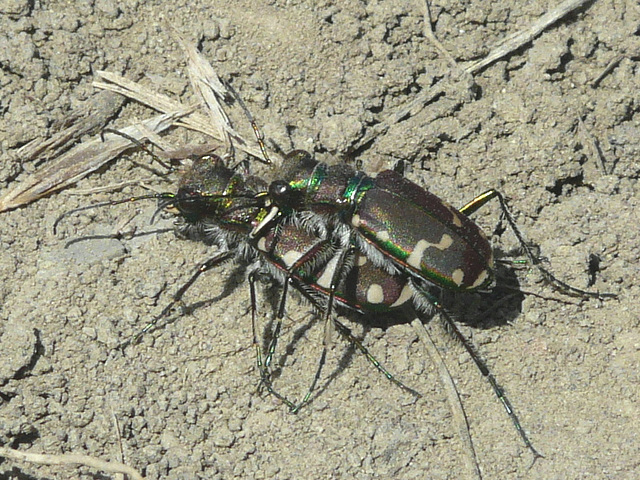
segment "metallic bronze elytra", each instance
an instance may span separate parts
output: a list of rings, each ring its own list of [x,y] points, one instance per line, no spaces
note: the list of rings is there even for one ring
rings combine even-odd
[[[307,152],[293,151],[285,157],[284,178],[270,184],[269,194],[274,203],[272,218],[279,209],[285,217],[290,211],[306,211],[328,219],[332,224],[343,223],[353,227],[354,244],[376,265],[390,270],[392,265],[419,279],[436,286],[452,290],[471,291],[487,289],[494,280],[492,249],[486,237],[479,227],[464,214],[421,187],[389,169],[372,178],[344,164],[331,166],[314,161]]]
[[[318,217],[332,226],[343,224],[353,229],[346,233],[357,248],[376,265],[392,272],[394,267],[404,271],[416,279],[441,288],[471,292],[490,288],[494,279],[494,261],[491,245],[482,231],[468,216],[493,199],[498,199],[503,214],[512,229],[528,259],[540,272],[546,281],[566,294],[592,298],[615,298],[615,294],[585,291],[572,286],[558,279],[542,265],[540,260],[533,252],[516,224],[502,195],[493,189],[483,193],[458,210],[428,191],[393,171],[387,170],[371,177],[344,164],[332,165],[315,161],[307,151],[295,150],[285,156],[281,179],[272,182],[268,190],[272,204],[268,219],[253,230],[252,235],[257,235],[268,223],[280,216],[302,211]]]
[[[374,186],[363,195],[352,218],[352,224],[362,235],[367,242],[382,252],[392,257],[402,268],[439,286],[455,290],[473,291],[488,287],[493,281],[493,256],[491,247],[485,235],[474,222],[434,195],[394,172],[386,169],[373,179]]]
[[[318,231],[312,232],[302,219],[294,217],[287,219],[283,219],[275,226],[264,231],[262,236],[257,239],[257,248],[265,255],[265,259],[287,274],[297,289],[311,299],[314,304],[323,310],[327,308],[328,298],[333,294],[334,300],[339,306],[362,313],[384,313],[400,308],[412,299],[413,294],[408,275],[399,271],[392,274],[372,264],[364,255],[351,245],[341,243],[345,236],[334,231],[329,234]],[[340,252],[347,250],[343,263],[339,264]],[[337,275],[337,282],[332,286],[332,278]]]

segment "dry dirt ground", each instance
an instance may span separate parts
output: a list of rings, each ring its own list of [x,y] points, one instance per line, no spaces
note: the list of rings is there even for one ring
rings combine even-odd
[[[448,307],[475,305],[457,316],[476,325],[464,326],[508,392],[534,445],[546,456],[534,463],[498,401],[460,346],[440,334],[435,337],[461,392],[484,478],[578,479],[593,478],[631,479],[640,477],[639,394],[640,375],[639,291],[640,15],[636,0],[591,1],[552,26],[533,41],[470,77],[459,73],[471,62],[485,57],[502,39],[525,28],[560,1],[436,2],[431,6],[435,34],[459,66],[454,66],[425,36],[421,2],[272,0],[115,2],[111,0],[80,2],[5,0],[0,7],[0,188],[22,181],[47,162],[20,162],[15,150],[34,138],[50,136],[95,91],[91,84],[94,70],[111,70],[188,102],[190,97],[183,53],[168,32],[167,21],[195,43],[242,96],[266,135],[285,150],[303,147],[325,160],[358,162],[371,173],[404,160],[409,177],[458,207],[492,186],[505,193],[521,227],[559,277],[579,287],[619,293],[619,300],[569,299],[543,283],[536,271],[524,268],[517,273],[521,289],[534,293],[499,303],[494,296],[446,297]],[[0,445],[35,453],[81,453],[134,466],[149,479],[234,478],[434,478],[473,478],[438,375],[409,324],[382,329],[352,324],[367,346],[397,376],[424,395],[418,401],[392,385],[340,339],[335,342],[315,401],[296,416],[259,390],[250,333],[249,294],[242,270],[228,264],[211,272],[187,293],[186,303],[201,307],[152,333],[124,353],[114,348],[159,312],[196,264],[213,253],[202,245],[155,231],[172,223],[148,224],[156,205],[144,202],[88,212],[68,219],[55,236],[51,229],[55,217],[76,206],[147,192],[137,184],[109,192],[75,196],[66,191],[0,215]],[[307,307],[292,303],[276,364],[283,367],[276,384],[289,396],[300,398],[315,371],[323,332],[317,323],[308,329]],[[0,479],[116,478],[88,468],[42,466],[0,458]],[[82,191],[139,179],[165,191],[174,189],[125,157],[77,184]],[[364,144],[361,139],[433,85],[442,86],[443,93]],[[141,106],[127,102],[111,125],[118,127],[149,115]],[[490,233],[498,220],[498,206],[489,204],[475,218]],[[492,238],[497,250],[508,251],[516,245],[508,229]],[[169,138],[175,146],[199,141],[192,133],[176,129]],[[261,321],[266,324],[272,309],[261,295]],[[588,269],[591,254],[600,257],[599,271]],[[114,239],[99,236],[135,230],[136,234]],[[148,165],[149,156],[138,153],[132,157]],[[245,118],[235,121],[250,136]]]

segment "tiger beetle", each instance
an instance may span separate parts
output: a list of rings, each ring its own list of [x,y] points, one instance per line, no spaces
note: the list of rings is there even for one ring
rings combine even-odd
[[[329,165],[316,161],[307,151],[295,150],[285,156],[282,171],[282,179],[272,182],[269,187],[269,197],[273,203],[268,216],[251,234],[255,235],[274,218],[294,212],[309,212],[333,225],[341,223],[351,227],[347,232],[360,250],[378,266],[394,265],[418,279],[448,290],[471,292],[488,290],[494,282],[494,260],[491,245],[480,228],[468,217],[492,199],[499,200],[502,213],[511,227],[528,259],[541,273],[544,279],[563,292],[582,297],[597,298],[616,298],[615,294],[591,292],[576,288],[559,280],[541,264],[517,226],[501,193],[493,189],[487,191],[473,199],[459,210],[392,170],[385,170],[372,177],[345,164]]]
[[[357,258],[351,246],[338,244],[344,237],[326,229],[322,222],[315,222],[303,214],[284,217],[262,230],[261,236],[249,235],[265,219],[270,203],[266,190],[267,184],[257,177],[247,177],[226,167],[220,157],[211,156],[197,159],[181,180],[177,194],[169,198],[160,208],[173,207],[179,212],[178,232],[187,238],[203,240],[207,243],[216,245],[226,251],[203,263],[192,277],[176,294],[173,301],[159,316],[165,315],[202,273],[229,259],[234,251],[238,260],[249,262],[258,259],[260,263],[248,274],[251,298],[253,341],[262,384],[275,396],[288,406],[292,412],[297,412],[309,399],[321,372],[326,354],[325,348],[312,384],[302,401],[297,405],[273,389],[269,371],[284,317],[289,284],[329,318],[339,333],[360,350],[378,370],[398,386],[415,395],[420,395],[393,377],[350,332],[348,328],[331,315],[333,305],[361,312],[371,311],[374,307],[365,296],[373,282],[396,286],[391,297],[403,304],[406,298],[400,299],[405,292],[406,278],[388,278],[388,273],[367,263],[362,254]],[[257,280],[264,275],[276,281],[282,288],[276,323],[264,362],[258,339],[256,287]],[[354,260],[357,266],[350,267]]]
[[[268,190],[269,212],[251,233],[252,237],[264,236],[265,232],[284,218],[303,212],[315,222],[323,223],[338,236],[344,236],[338,243],[348,246],[384,274],[380,278],[391,282],[394,287],[401,282],[406,290],[401,296],[420,312],[438,311],[449,329],[465,348],[502,403],[526,446],[537,459],[542,456],[533,446],[521,425],[512,405],[474,346],[462,333],[438,299],[439,290],[482,292],[490,290],[495,284],[495,266],[492,248],[484,232],[468,217],[492,199],[498,199],[503,216],[511,227],[529,262],[536,267],[546,281],[565,294],[589,298],[615,298],[616,294],[591,292],[574,287],[558,279],[544,267],[518,228],[502,195],[496,190],[490,190],[473,199],[459,210],[394,171],[385,170],[372,177],[345,164],[329,165],[317,161],[306,151],[296,150],[285,155],[280,179],[271,183]],[[391,309],[394,305],[385,300],[393,291],[383,283],[371,279],[358,285],[369,289],[365,295],[369,303],[362,311],[376,311],[373,306]],[[328,311],[339,284],[334,281],[324,293],[329,299]],[[355,267],[345,264],[336,266],[337,271],[353,271]],[[397,283],[399,276],[405,280]]]
[[[296,404],[273,388],[269,368],[274,355],[284,316],[289,283],[319,310],[325,312],[337,331],[366,356],[369,361],[393,383],[416,396],[421,394],[406,386],[387,371],[351,333],[347,327],[331,315],[333,305],[362,313],[379,309],[377,302],[372,304],[366,296],[372,283],[382,284],[391,294],[387,302],[401,304],[407,301],[405,288],[408,280],[404,275],[392,276],[367,262],[364,256],[355,254],[352,248],[338,244],[344,236],[328,231],[322,222],[314,222],[304,215],[291,215],[263,230],[261,237],[249,235],[264,219],[268,212],[267,183],[257,177],[245,175],[228,168],[223,159],[215,155],[196,158],[180,179],[177,193],[163,193],[139,196],[81,207],[61,215],[54,223],[54,232],[62,219],[80,211],[150,199],[158,199],[158,211],[167,210],[177,213],[176,230],[179,236],[217,246],[222,251],[200,265],[193,274],[174,295],[171,302],[135,336],[121,344],[122,348],[136,342],[162,319],[169,315],[187,291],[204,272],[232,259],[254,266],[248,276],[251,296],[253,342],[262,385],[295,413],[307,403],[320,376],[326,349],[313,382],[302,402]],[[256,286],[257,281],[266,276],[283,286],[276,323],[264,360],[258,336]],[[146,149],[134,139],[129,140]]]

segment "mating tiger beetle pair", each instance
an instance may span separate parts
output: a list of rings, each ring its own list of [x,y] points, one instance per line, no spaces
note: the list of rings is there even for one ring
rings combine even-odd
[[[307,152],[298,150],[285,155],[275,181],[270,183],[228,166],[228,162],[215,155],[196,158],[180,180],[177,192],[135,197],[76,209],[58,218],[86,209],[146,199],[158,199],[160,210],[168,209],[177,214],[176,229],[183,236],[217,246],[220,252],[199,266],[193,275],[175,294],[170,304],[129,343],[135,342],[171,312],[202,273],[232,259],[256,266],[249,274],[253,338],[262,385],[295,412],[308,403],[321,374],[333,328],[357,347],[392,382],[415,395],[419,394],[399,381],[384,368],[334,315],[334,310],[348,310],[366,314],[385,314],[400,310],[412,316],[424,317],[438,313],[448,328],[465,348],[502,403],[523,441],[536,458],[542,456],[532,445],[505,393],[474,346],[464,335],[439,300],[441,291],[478,292],[490,290],[495,281],[495,265],[492,248],[485,235],[469,216],[492,199],[498,199],[504,217],[512,229],[529,262],[540,271],[545,280],[564,293],[585,298],[614,298],[614,294],[589,292],[571,286],[557,279],[541,263],[517,227],[502,195],[490,189],[458,210],[393,170],[384,170],[373,178],[345,164],[329,165],[317,161]],[[270,369],[283,319],[290,286],[313,304],[325,319],[324,347],[316,373],[306,394],[298,404],[279,393],[272,385]],[[265,355],[259,340],[257,320],[256,282],[266,275],[282,286],[275,327]],[[265,160],[269,163],[264,144],[258,135]]]

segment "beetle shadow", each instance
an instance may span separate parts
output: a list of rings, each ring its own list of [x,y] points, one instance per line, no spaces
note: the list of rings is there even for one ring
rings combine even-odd
[[[305,407],[310,405],[323,396],[329,388],[352,364],[356,355],[360,355],[355,344],[335,332],[334,337],[332,344],[336,352],[343,351],[336,360],[329,349],[323,367],[323,373],[310,398],[304,403]],[[273,367],[271,372],[272,380],[281,379],[286,385],[287,377],[287,359],[294,356],[299,342],[303,340],[309,330],[322,324],[323,320],[320,314],[313,312],[308,319],[294,331],[291,338],[284,347],[282,353],[274,357]],[[315,364],[309,363],[309,380],[298,393],[304,395],[308,394],[305,389],[312,384],[321,362],[320,356]],[[361,337],[358,341],[362,341],[370,329],[366,326]],[[263,349],[267,348],[269,343],[269,337],[265,336]],[[346,317],[353,315],[361,315],[351,311]]]
[[[498,261],[495,270],[496,279],[494,287],[490,291],[466,294],[462,293],[455,293],[449,298],[444,298],[443,303],[448,312],[457,322],[470,327],[484,330],[512,324],[522,313],[525,294],[520,287],[520,283],[515,266]]]
[[[174,228],[158,228],[156,229],[132,233],[124,233],[120,232],[111,234],[97,234],[85,235],[68,240],[64,245],[65,250],[75,245],[86,241],[107,240],[119,240],[117,241],[136,239],[156,235],[174,232]]]
[[[525,293],[521,291],[517,273],[519,262],[499,262],[496,263],[496,284],[490,292],[482,293],[463,293],[443,291],[439,300],[447,312],[456,322],[476,328],[487,329],[512,323],[521,313]],[[287,370],[290,359],[294,358],[302,343],[307,340],[307,334],[313,328],[317,328],[323,324],[323,315],[305,299],[301,302],[308,305],[309,314],[294,323],[281,337],[271,363],[271,375],[273,381],[280,379],[287,386]],[[340,352],[337,359],[330,352],[320,381],[317,385],[308,403],[313,403],[316,399],[320,398],[342,373],[353,364],[355,356],[361,354],[355,344],[335,334],[333,343],[336,347],[333,352]],[[340,314],[351,321],[364,327],[356,339],[362,343],[373,328],[387,329],[392,326],[411,322],[415,318],[409,316],[402,310],[394,313],[378,314],[366,314],[338,309]],[[247,265],[239,261],[232,270],[225,273],[225,279],[222,291],[214,297],[198,301],[187,306],[187,312],[212,304],[230,295],[237,290],[240,284],[245,282]],[[282,285],[260,279],[260,304],[272,312],[277,312],[282,293]],[[261,326],[261,342],[263,354],[268,351],[277,319],[272,317]],[[286,302],[292,301],[289,297],[305,297],[294,287],[290,285]],[[319,363],[309,363],[309,386],[313,380],[315,372]],[[246,315],[251,315],[248,308]],[[306,393],[303,388],[300,394]]]
[[[247,283],[247,270],[249,265],[243,262],[235,262],[232,258],[211,270],[210,274],[215,275],[220,273],[219,269],[224,266],[231,264],[232,268],[228,269],[224,267],[224,276],[225,278],[220,291],[217,295],[193,302],[185,307],[185,314],[190,314],[201,308],[208,307],[220,301],[225,299],[238,291],[243,284]],[[250,311],[248,310],[242,313],[242,317],[248,315]],[[203,275],[207,276],[208,272]]]
[[[225,278],[220,294],[204,299],[197,300],[191,303],[184,303],[178,312],[172,311],[161,317],[156,317],[151,328],[146,329],[145,334],[151,334],[156,331],[165,329],[170,325],[177,323],[185,316],[191,315],[198,310],[208,307],[228,297],[237,291],[240,285],[245,283],[248,265],[244,263],[233,263],[233,259],[228,261],[234,264],[232,269],[225,271]],[[216,274],[219,267],[210,271],[211,274]],[[191,288],[187,288],[185,295]]]
[[[490,291],[469,293],[446,290],[441,290],[438,300],[447,313],[457,322],[473,328],[488,329],[513,323],[522,312],[522,305],[526,294],[520,288],[520,283],[517,273],[517,263],[499,260],[495,267],[495,285]],[[398,312],[370,315],[354,319],[368,327],[386,329],[392,326],[409,323],[414,319],[409,318],[405,312],[399,311]],[[437,311],[430,315],[420,314],[421,318],[428,320],[437,315]],[[502,258],[501,252],[496,252],[497,257]]]

